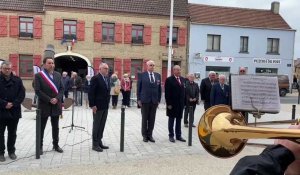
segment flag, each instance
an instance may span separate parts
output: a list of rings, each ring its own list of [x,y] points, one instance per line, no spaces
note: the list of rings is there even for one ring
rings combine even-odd
[[[61,45],[63,45],[66,41],[67,43],[66,38],[63,38],[61,41]]]
[[[73,37],[71,44],[72,42],[72,46],[74,46],[74,44],[76,41]]]

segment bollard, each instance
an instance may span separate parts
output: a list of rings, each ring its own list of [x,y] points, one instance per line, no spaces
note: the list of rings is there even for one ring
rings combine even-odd
[[[124,137],[125,121],[125,108],[126,107],[122,106],[121,111],[121,123],[120,138],[120,152],[124,152]]]
[[[36,121],[36,159],[40,159],[40,155],[41,141],[41,111],[38,107],[36,111],[37,112]]]
[[[298,93],[298,104],[300,104],[300,90]]]
[[[193,118],[194,118],[193,113],[193,106],[190,106],[189,109],[189,125],[188,140],[188,146],[192,146],[192,132]]]
[[[292,105],[292,120],[296,119],[295,118],[296,110],[296,105]]]

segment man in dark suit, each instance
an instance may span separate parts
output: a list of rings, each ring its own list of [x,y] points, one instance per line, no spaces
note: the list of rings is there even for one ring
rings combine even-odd
[[[151,142],[155,142],[153,135],[152,137],[155,121],[156,111],[161,99],[161,75],[158,73],[154,72],[154,66],[155,66],[154,62],[150,60],[150,61],[147,62],[147,71],[140,74],[138,78],[137,89],[137,96],[138,104],[141,108],[142,118],[142,125],[141,130],[144,142],[148,142],[148,140]]]
[[[8,132],[7,139],[7,149],[9,157],[14,161],[17,157],[15,154],[15,144],[17,136],[17,128],[19,120],[22,116],[21,111],[21,104],[25,97],[25,89],[22,81],[19,77],[12,75],[12,64],[7,61],[3,61],[0,66],[1,73],[0,74],[0,162],[5,161],[4,152],[5,154],[5,133],[6,127]]]
[[[174,121],[176,120],[175,130],[176,138],[176,139],[180,141],[185,142],[186,140],[182,138],[181,133],[181,123],[182,115],[184,107],[185,95],[185,89],[184,84],[185,86],[185,80],[184,78],[180,76],[181,72],[181,70],[180,66],[176,65],[173,68],[173,75],[167,78],[165,84],[165,96],[167,108],[167,115],[169,118],[168,123],[169,137],[169,141],[171,142],[175,142],[174,137]]]
[[[216,77],[216,73],[214,71],[210,71],[209,73],[209,77],[205,78],[201,81],[200,88],[201,99],[204,103],[204,109],[207,110],[210,106],[211,108],[210,95],[211,89],[213,84],[217,82]]]
[[[102,139],[108,113],[109,104],[110,100],[110,80],[108,76],[108,72],[109,66],[105,63],[101,63],[99,67],[99,73],[92,78],[90,84],[90,88],[88,92],[89,105],[92,109],[93,113],[93,123],[92,140],[92,144],[93,144],[92,148],[94,151],[101,152],[105,149],[109,149],[109,147],[104,145],[103,144]]]
[[[225,84],[226,76],[221,74],[220,76],[219,74],[219,83],[215,83],[212,87],[210,97],[211,106],[219,105],[220,104],[229,105],[230,91],[229,85]]]
[[[43,154],[43,143],[44,131],[49,117],[50,115],[52,128],[53,148],[57,152],[61,153],[64,151],[58,146],[59,136],[59,117],[62,113],[62,109],[61,102],[64,90],[62,82],[60,73],[54,71],[55,66],[54,63],[54,54],[55,54],[53,45],[48,45],[44,53],[43,66],[43,70],[35,75],[35,92],[38,97],[38,106],[41,111],[41,154]]]
[[[193,109],[193,115],[196,108],[196,106],[199,102],[199,88],[198,83],[194,82],[195,77],[193,73],[189,73],[191,74],[188,74],[188,77],[185,84],[186,85],[185,94],[185,104],[184,121],[184,126],[187,127],[188,127],[188,118],[190,107],[194,108]],[[195,126],[193,123],[193,119],[192,121],[192,127],[196,127]]]

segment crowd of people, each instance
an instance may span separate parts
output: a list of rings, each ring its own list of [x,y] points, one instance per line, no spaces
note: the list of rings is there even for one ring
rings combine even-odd
[[[92,150],[100,152],[110,148],[103,143],[103,135],[110,105],[110,101],[112,98],[112,109],[117,108],[119,94],[122,93],[122,105],[126,107],[130,107],[130,96],[132,88],[132,81],[129,73],[124,73],[120,80],[116,71],[109,77],[109,66],[105,63],[101,63],[99,67],[99,73],[92,77],[87,75],[84,81],[76,72],[72,72],[70,78],[67,72],[59,73],[55,71],[54,58],[55,51],[53,45],[49,45],[44,52],[43,66],[40,72],[35,74],[33,84],[36,95],[41,118],[41,133],[40,154],[43,154],[43,144],[44,132],[48,119],[51,119],[53,147],[54,151],[62,153],[63,151],[59,144],[59,117],[62,113],[63,97],[68,99],[69,91],[73,91],[73,96],[75,105],[80,105],[82,100],[79,92],[84,91],[85,107],[91,107],[93,119],[92,140]],[[188,126],[188,119],[190,111],[193,115],[197,105],[202,101],[206,110],[212,106],[221,104],[230,105],[230,88],[226,83],[226,75],[219,75],[213,71],[209,72],[208,77],[203,79],[199,87],[195,79],[194,74],[190,73],[185,78],[181,76],[181,68],[178,64],[172,68],[173,74],[165,80],[164,86],[165,90],[166,114],[168,117],[168,132],[169,141],[173,143],[177,141],[187,142],[182,136],[181,125],[182,117],[185,128]],[[22,116],[21,108],[21,104],[25,97],[25,89],[21,79],[12,73],[12,63],[5,61],[1,63],[0,86],[0,162],[5,161],[5,149],[4,134],[7,127],[8,132],[7,143],[7,149],[9,157],[13,160],[17,158],[15,151],[16,133],[19,120]],[[263,153],[258,156],[252,156],[241,159],[232,171],[231,174],[235,175],[240,174],[268,174],[265,172],[272,172],[271,174],[279,174],[285,172],[292,172],[299,167],[292,164],[300,158],[300,145],[286,140],[279,140],[276,145],[265,149]],[[153,133],[158,105],[161,103],[162,91],[162,79],[160,74],[155,71],[155,62],[151,60],[147,62],[147,70],[139,74],[137,80],[137,102],[141,109],[141,137],[144,142],[156,142]],[[246,75],[246,69],[242,67],[239,71],[240,75]],[[291,163],[292,169],[288,169]]]

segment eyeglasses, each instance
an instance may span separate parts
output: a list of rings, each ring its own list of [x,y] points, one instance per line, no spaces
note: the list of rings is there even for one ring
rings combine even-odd
[[[245,72],[245,70],[240,70],[240,72]]]
[[[149,66],[156,66],[154,64],[150,64]]]

